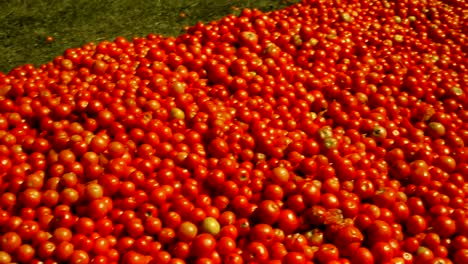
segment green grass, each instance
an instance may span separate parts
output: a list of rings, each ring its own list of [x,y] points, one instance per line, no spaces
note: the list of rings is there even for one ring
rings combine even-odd
[[[200,21],[209,21],[218,19],[230,13],[238,13],[240,9],[245,7],[256,8],[266,11],[278,9],[300,1],[297,0],[152,0],[0,0],[0,72],[7,72],[15,67],[29,63],[37,66],[45,63],[60,55],[68,48],[79,47],[88,42],[99,42],[105,40],[112,40],[119,35],[130,39],[135,36],[141,37],[151,33],[175,36],[182,32],[184,26],[193,25]],[[52,36],[55,40],[50,43],[46,43],[47,36]],[[187,15],[184,19],[179,16],[182,11]]]

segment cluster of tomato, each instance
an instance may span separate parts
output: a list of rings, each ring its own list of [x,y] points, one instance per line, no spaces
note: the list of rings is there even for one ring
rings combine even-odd
[[[0,263],[144,263],[157,264],[206,263],[211,264],[400,263],[468,263],[468,73],[467,2],[462,0],[340,1],[311,0],[269,13],[246,9],[238,16],[231,15],[207,24],[198,23],[176,38],[153,35],[128,41],[122,37],[65,51],[64,55],[38,68],[26,64],[0,76]]]

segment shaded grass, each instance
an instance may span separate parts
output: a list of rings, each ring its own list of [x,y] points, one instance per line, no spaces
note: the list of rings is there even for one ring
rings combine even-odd
[[[37,66],[52,60],[56,56],[60,55],[68,48],[79,47],[88,42],[99,42],[105,40],[112,40],[119,35],[129,38],[136,36],[142,37],[152,33],[175,36],[182,32],[184,26],[193,25],[200,21],[209,21],[218,19],[230,13],[238,13],[241,8],[258,8],[265,11],[282,8],[293,3],[300,2],[298,0],[147,0],[0,0],[0,72],[7,72],[17,66],[29,63]],[[55,40],[49,43],[45,40],[48,36],[52,36]],[[187,15],[183,19],[180,15],[181,11]]]

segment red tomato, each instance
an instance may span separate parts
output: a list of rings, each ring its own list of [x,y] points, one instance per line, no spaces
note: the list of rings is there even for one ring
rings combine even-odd
[[[212,235],[207,233],[205,233],[197,236],[196,236],[192,242],[192,245],[191,250],[193,255],[198,257],[209,256],[215,250],[216,246],[216,241]]]
[[[0,263],[241,263],[407,263],[466,262],[468,219],[465,210],[465,177],[468,173],[468,137],[466,31],[460,30],[466,15],[464,1],[373,1],[323,1],[309,0],[270,13],[247,7],[216,21],[195,24],[178,37],[165,37],[153,34],[128,40],[122,37],[67,50],[48,63],[37,67],[28,63],[0,76]]]

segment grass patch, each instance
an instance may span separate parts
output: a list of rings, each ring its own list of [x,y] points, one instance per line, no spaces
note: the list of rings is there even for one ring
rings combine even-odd
[[[185,26],[195,24],[199,21],[211,21],[222,17],[230,13],[235,13],[243,7],[258,8],[265,11],[282,8],[288,5],[299,2],[298,0],[183,0],[62,0],[11,0],[7,1],[0,1],[0,47],[0,72],[7,72],[17,66],[25,64],[41,65],[61,54],[68,48],[79,47],[88,42],[99,42],[105,40],[111,40],[118,36],[123,36],[129,38],[136,36],[145,36],[150,33],[154,33],[175,36],[180,34]],[[48,36],[52,36],[55,40],[49,43],[45,40]],[[183,19],[180,15],[181,11],[187,15]]]

